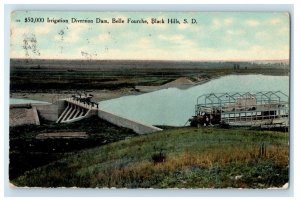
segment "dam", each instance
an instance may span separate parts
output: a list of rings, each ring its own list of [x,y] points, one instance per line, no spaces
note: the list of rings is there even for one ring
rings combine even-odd
[[[144,134],[156,132],[163,130],[159,128],[151,125],[145,124],[137,121],[131,120],[104,110],[100,109],[98,103],[93,102],[89,101],[91,97],[78,97],[73,95],[72,97],[64,99],[59,100],[52,104],[50,103],[27,103],[29,104],[20,103],[10,104],[10,119],[9,123],[11,127],[29,124],[40,125],[40,118],[49,121],[59,123],[70,123],[82,120],[90,117],[96,115],[102,119],[107,121],[117,126],[131,129],[135,132],[139,134]]]
[[[31,102],[31,106],[36,108],[37,113],[40,118],[55,122],[66,123],[79,120],[83,118],[89,118],[89,115],[96,115],[118,126],[130,128],[141,134],[151,132],[157,131],[157,127],[154,128],[150,125],[185,126],[188,122],[186,121],[192,117],[195,113],[195,102],[198,96],[213,93],[217,95],[225,92],[231,95],[236,92],[244,92],[258,90],[255,92],[272,91],[280,91],[286,94],[285,98],[289,99],[289,76],[246,75],[229,75],[198,85],[194,85],[184,89],[179,89],[173,86],[147,93],[143,93],[139,95],[121,96],[123,97],[97,102],[101,105],[92,104],[88,105],[87,102],[78,102],[81,97],[76,96],[63,99],[59,99],[53,104],[46,102],[42,103],[38,101]],[[255,115],[253,110],[251,116],[249,112],[239,114],[233,114],[232,112],[227,114],[223,112],[220,118],[229,123],[245,123],[244,119],[258,120],[268,112],[271,116],[274,110],[267,109],[262,116],[259,110]],[[258,94],[257,100],[260,104],[259,97],[269,100],[266,96],[270,96],[270,101],[277,97],[276,94]],[[22,115],[19,114],[16,108],[14,113],[11,108],[11,115],[20,119],[27,109],[18,109],[23,111]],[[11,107],[16,107],[20,104],[24,104],[24,101],[11,101]],[[228,102],[235,101],[229,104],[236,104],[238,101],[238,93]],[[22,121],[15,121],[11,118],[10,124],[22,124]],[[274,118],[268,118],[262,117],[266,121],[270,121]],[[257,103],[251,103],[258,111]],[[34,113],[30,111],[28,116],[33,116]],[[289,105],[285,104],[287,114]],[[35,123],[34,118],[30,118],[31,122]],[[279,113],[284,112],[282,106]],[[277,123],[278,118],[272,121]],[[231,119],[231,117],[235,115],[235,118]]]

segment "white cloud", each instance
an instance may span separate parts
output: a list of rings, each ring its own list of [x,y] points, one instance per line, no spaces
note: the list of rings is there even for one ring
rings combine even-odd
[[[225,32],[229,35],[233,35],[236,36],[244,34],[246,32],[243,30],[234,30],[230,29]]]
[[[54,35],[54,40],[58,42],[65,43],[72,43],[70,44],[77,42],[80,38],[77,32],[69,32],[67,33],[62,36],[58,34],[56,35]]]
[[[10,36],[12,41],[23,36],[24,34],[28,34],[30,30],[29,27],[22,27],[12,26],[10,32]]]
[[[160,40],[167,41],[174,44],[175,45],[180,46],[180,48],[187,48],[195,45],[195,42],[192,41],[188,39],[184,36],[179,34],[175,35],[159,35],[158,37]]]
[[[148,46],[152,44],[150,39],[145,37],[143,38],[138,41],[138,43],[139,45],[144,46]]]
[[[221,27],[221,21],[217,19],[213,19],[212,24],[213,28],[217,29]]]
[[[289,48],[287,47],[283,47],[283,48],[279,50],[271,49],[267,49],[261,46],[253,46],[245,50],[237,50],[231,49],[227,50],[209,49],[190,48],[189,51],[182,51],[180,57],[182,57],[186,59],[195,60],[266,60],[281,59],[285,59],[289,58]],[[170,55],[166,55],[165,54],[166,58],[175,59],[174,56],[177,53]],[[176,52],[178,53],[181,51]]]
[[[286,35],[290,33],[290,28],[288,27],[282,27],[282,28],[278,30],[280,34]]]
[[[74,32],[70,32],[72,33],[68,33],[64,38],[63,41],[67,43],[73,43],[77,42],[80,38],[78,33]]]
[[[75,43],[81,39],[80,36],[82,34],[85,32],[88,32],[89,26],[88,24],[71,24],[59,30],[57,30],[57,34],[54,35],[54,40],[66,43]]]
[[[178,24],[177,27],[177,28],[181,30],[186,29],[190,29],[192,26],[190,24],[186,24],[180,23],[182,24]]]
[[[240,19],[226,18],[213,18],[210,25],[209,30],[201,32],[194,31],[208,25],[200,23],[196,25],[188,24],[172,25],[172,29],[165,24],[159,25],[145,25],[146,29],[128,29],[126,24],[100,24],[96,25],[84,24],[71,24],[64,28],[64,35],[62,41],[62,36],[58,34],[60,30],[52,30],[52,27],[56,28],[61,26],[55,25],[42,27],[36,27],[30,30],[29,27],[12,27],[11,32],[13,47],[22,45],[23,34],[34,33],[42,39],[47,41],[43,45],[47,42],[51,42],[51,37],[58,42],[54,44],[58,46],[61,44],[70,47],[71,51],[63,51],[63,54],[56,53],[52,48],[53,54],[46,48],[41,52],[42,56],[50,58],[82,58],[80,51],[84,51],[90,54],[95,58],[118,59],[188,59],[195,60],[199,59],[206,60],[213,60],[217,59],[224,60],[268,59],[284,59],[289,57],[289,48],[269,49],[265,46],[251,46],[251,44],[255,44],[256,40],[247,40],[247,37],[236,37],[246,33],[246,31],[251,31],[252,27],[259,26],[260,30],[254,32],[254,37],[263,39],[266,38],[272,39],[271,34],[262,25],[269,25],[268,28],[274,29],[271,24],[275,25],[286,21],[280,18],[282,22],[277,19],[269,19],[260,21],[254,20],[243,21],[248,27],[236,27],[230,26],[239,23]],[[202,48],[201,44],[208,46],[204,40],[208,40],[214,37],[216,43],[221,43],[214,49]],[[289,27],[279,25],[274,34],[289,34]],[[89,39],[89,43],[85,43],[86,47],[84,47],[77,41],[86,40],[87,32],[92,33]],[[222,38],[226,39],[234,45],[224,47]],[[18,50],[13,49],[11,54],[18,56]],[[223,28],[221,33],[211,28]],[[169,30],[155,30],[156,27],[161,28],[166,28]],[[185,29],[188,29],[190,35],[185,35]],[[96,56],[93,56],[98,49],[100,53]],[[103,51],[106,47],[107,45],[110,51]],[[119,16],[126,21],[127,17]],[[45,37],[45,34],[49,34],[50,38]],[[283,38],[288,35],[279,35]],[[278,40],[273,43],[277,44]],[[52,32],[56,33],[51,35]],[[80,44],[80,48],[77,49]],[[226,49],[231,47],[232,49]]]
[[[259,25],[260,24],[259,21],[255,20],[247,20],[246,23],[248,26],[255,27]]]
[[[38,35],[42,35],[47,34],[53,29],[53,25],[49,25],[45,26],[36,26],[33,31]]]
[[[212,28],[217,29],[221,28],[222,27],[226,27],[232,25],[234,23],[234,19],[232,18],[218,19],[216,18],[212,20]]]
[[[224,19],[224,24],[228,26],[229,25],[233,24],[234,21],[233,18],[228,18]]]
[[[273,25],[277,25],[281,23],[282,22],[281,19],[277,18],[274,18],[269,22]]]
[[[159,35],[158,38],[162,40],[173,42],[179,41],[180,40],[184,40],[184,36],[182,35],[167,35],[169,36],[163,35]]]
[[[264,39],[262,40],[269,38],[269,34],[268,33],[264,31],[259,31],[261,32],[256,32],[255,37],[257,39]]]
[[[150,47],[146,47],[140,46],[133,51],[125,51],[116,48],[106,52],[94,56],[93,51],[90,50],[91,56],[86,59],[143,59],[150,60],[154,59],[163,60],[225,60],[272,60],[276,59],[280,60],[289,58],[289,46],[284,46],[280,49],[268,49],[264,47],[256,45],[254,45],[244,50],[236,50],[232,49],[224,50],[220,50],[211,48],[207,48],[203,49],[194,47],[186,47],[182,49],[172,49],[172,51],[166,51],[165,49]],[[85,51],[89,53],[89,47],[82,47],[74,52],[65,52],[64,54],[60,54],[46,50],[45,51],[46,58],[59,59],[82,59],[83,57],[79,51]],[[16,51],[11,51],[11,57],[20,57]]]
[[[199,60],[264,60],[285,59],[289,58],[289,48],[287,47],[286,46],[279,50],[272,49],[268,49],[261,46],[260,46],[255,45],[245,50],[233,50],[235,49],[222,50],[212,49],[198,50],[197,54]]]
[[[112,39],[111,34],[109,33],[104,33],[102,34],[101,34],[96,37],[96,41],[99,42],[106,42]]]

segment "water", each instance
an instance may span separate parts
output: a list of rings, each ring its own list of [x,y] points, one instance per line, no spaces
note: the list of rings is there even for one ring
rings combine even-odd
[[[170,88],[135,96],[127,96],[115,99],[100,102],[100,108],[127,118],[152,125],[162,125],[183,126],[187,121],[187,120],[193,116],[197,97],[201,95],[214,92],[215,93],[231,92],[264,91],[277,91],[279,90],[289,95],[289,77],[287,76],[248,75],[229,75],[213,80],[201,85],[196,86],[183,90],[175,88]]]
[[[49,103],[47,102],[35,100],[25,99],[14,98],[10,98],[10,104],[22,104],[37,103],[43,104],[45,103]]]

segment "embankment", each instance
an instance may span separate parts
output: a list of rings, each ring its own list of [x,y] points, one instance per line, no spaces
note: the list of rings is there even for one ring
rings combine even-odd
[[[141,134],[151,133],[159,131],[162,131],[162,129],[149,125],[148,125],[135,121],[122,117],[106,111],[98,109],[98,115],[100,118],[105,120],[115,125],[122,127],[128,128],[134,130],[136,133]]]

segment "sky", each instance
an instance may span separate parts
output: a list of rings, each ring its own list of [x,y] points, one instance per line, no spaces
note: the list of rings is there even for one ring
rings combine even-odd
[[[10,46],[10,58],[48,59],[95,59],[99,60],[106,59],[155,60],[189,60],[193,61],[210,60],[282,60],[289,59],[290,22],[288,13],[284,12],[73,12],[51,12],[18,11],[11,13]],[[93,20],[93,23],[71,23],[71,18]],[[47,18],[52,19],[67,19],[69,23],[57,23],[47,22]],[[165,24],[151,24],[152,17],[158,20],[164,19]],[[149,23],[127,23],[129,18],[133,20],[145,20]],[[181,24],[168,24],[167,19],[177,19]],[[31,20],[44,18],[44,22],[25,22],[26,19]],[[112,18],[122,19],[125,23],[112,23]],[[105,19],[110,23],[96,23],[96,18]],[[192,18],[198,23],[192,24]],[[183,23],[186,18],[188,23]]]

